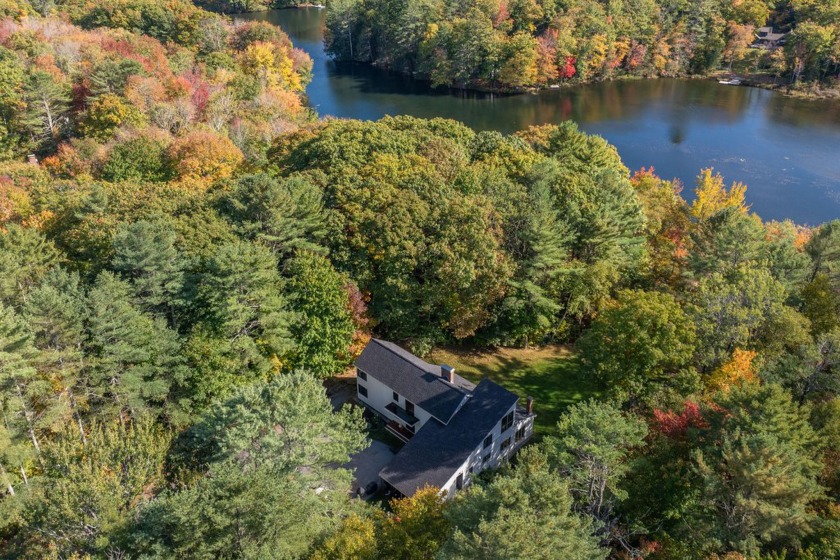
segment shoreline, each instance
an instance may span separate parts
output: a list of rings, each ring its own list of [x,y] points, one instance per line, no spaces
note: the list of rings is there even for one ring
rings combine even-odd
[[[829,101],[840,100],[840,79],[834,87],[823,87],[819,84],[800,82],[799,89],[788,83],[778,84],[779,77],[764,74],[748,73],[742,75],[736,72],[721,69],[702,75],[658,76],[619,76],[614,78],[575,82],[565,82],[554,84],[518,88],[510,87],[484,87],[480,85],[460,86],[449,84],[433,87],[433,89],[444,88],[468,94],[497,95],[506,96],[511,95],[538,94],[544,91],[562,90],[575,87],[615,81],[655,80],[662,79],[713,80],[718,81],[725,78],[738,78],[742,82],[736,86],[757,88],[774,92],[787,97],[806,100],[825,100]],[[416,76],[409,72],[400,71],[371,62],[348,60],[335,60],[335,62],[346,64],[364,65],[422,82],[428,83],[431,88],[431,80]],[[229,16],[248,13],[262,13],[275,10],[311,9],[327,9],[325,4],[308,2],[300,4],[247,12],[225,13]]]
[[[833,87],[823,87],[819,84],[809,83],[800,83],[798,89],[794,84],[786,83],[779,83],[779,77],[766,74],[758,74],[752,73],[740,74],[736,72],[719,71],[706,76],[710,79],[738,78],[741,82],[739,86],[756,88],[774,92],[791,98],[807,100],[840,100],[840,83]]]
[[[777,83],[778,77],[753,74],[743,74],[721,70],[702,75],[662,76],[619,76],[614,78],[576,82],[565,82],[557,84],[524,88],[487,88],[479,86],[462,87],[454,85],[439,85],[432,89],[445,89],[466,94],[510,96],[532,94],[534,95],[549,91],[560,91],[572,88],[611,82],[648,81],[667,79],[717,81],[734,78],[741,80],[740,84],[719,84],[737,87],[748,87],[770,91],[787,97],[805,100],[840,101],[840,83],[834,88],[818,88],[814,91],[815,84],[801,83],[802,89],[793,88],[790,84]],[[365,66],[429,84],[431,88],[431,80],[368,62],[344,60],[337,60],[336,63]]]

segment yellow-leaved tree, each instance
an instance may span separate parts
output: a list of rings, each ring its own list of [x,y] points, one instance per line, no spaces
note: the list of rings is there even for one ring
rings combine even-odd
[[[264,88],[271,90],[282,89],[294,91],[303,91],[303,86],[300,75],[296,72],[293,59],[289,50],[286,46],[270,42],[256,41],[247,47],[242,56],[243,65],[248,72],[258,78]]]
[[[691,207],[691,215],[700,220],[707,219],[721,210],[734,207],[745,213],[750,210],[745,201],[746,185],[736,181],[728,191],[724,183],[724,178],[719,173],[715,175],[712,168],[703,169],[697,179],[697,186],[695,190],[695,199]]]
[[[707,383],[708,388],[713,391],[722,390],[728,392],[733,386],[756,383],[758,380],[754,363],[757,353],[754,351],[736,348],[733,352],[731,358],[717,369],[712,372]]]
[[[315,551],[310,560],[372,560],[376,555],[376,544],[375,525],[373,520],[358,515],[354,513],[344,519],[339,529],[324,541],[322,545]]]
[[[244,159],[241,150],[226,136],[220,135],[208,130],[197,129],[175,140],[169,147],[168,154],[179,179],[204,186],[217,180],[224,179],[231,176]]]

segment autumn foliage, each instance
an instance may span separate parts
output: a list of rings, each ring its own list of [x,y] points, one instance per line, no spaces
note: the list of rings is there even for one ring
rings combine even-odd
[[[685,401],[682,411],[676,412],[669,410],[665,411],[654,408],[653,414],[652,425],[653,431],[672,439],[680,439],[685,438],[687,431],[691,428],[701,428],[707,426],[707,423],[703,416],[700,406],[697,402],[689,401]]]
[[[745,201],[746,185],[736,182],[727,190],[725,186],[723,177],[719,174],[713,174],[714,170],[710,168],[702,170],[698,178],[695,193],[695,200],[691,208],[691,212],[694,217],[700,219],[706,219],[727,208],[734,208],[745,214],[749,209]]]
[[[707,383],[708,387],[712,390],[718,390],[729,391],[732,387],[737,385],[755,383],[758,381],[756,368],[754,362],[758,352],[736,348],[733,352],[732,357],[717,369],[710,374]]]
[[[242,152],[235,146],[231,140],[208,131],[202,131],[198,130],[175,140],[170,147],[169,155],[180,178],[186,180],[213,181],[229,177],[243,160]]]

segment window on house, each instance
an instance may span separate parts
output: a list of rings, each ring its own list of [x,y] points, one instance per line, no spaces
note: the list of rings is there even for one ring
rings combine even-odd
[[[492,434],[491,434],[487,436],[484,441],[483,447],[486,448],[492,445],[493,441],[492,436]]]
[[[515,441],[518,442],[524,438],[525,436],[526,430],[526,426],[523,426],[516,432],[515,437]]]
[[[397,392],[393,392],[393,399],[395,402],[399,402],[399,396]]]
[[[405,408],[407,413],[413,415],[414,415],[415,409],[414,404],[406,399],[405,404]]]
[[[503,452],[511,445],[511,437],[508,437],[502,442],[500,448],[502,453]]]
[[[504,432],[511,428],[513,424],[514,412],[512,411],[502,419],[501,427],[501,431]]]
[[[360,370],[357,370],[357,374],[358,378],[366,381],[367,379],[367,375],[364,371]]]
[[[464,478],[463,473],[459,473],[456,479],[456,488],[460,491],[463,487]]]
[[[489,460],[491,455],[492,454],[488,453],[483,457],[482,462],[482,464],[486,464]]]
[[[368,397],[368,392],[366,387],[362,385],[358,385],[358,392],[361,396],[366,397]]]

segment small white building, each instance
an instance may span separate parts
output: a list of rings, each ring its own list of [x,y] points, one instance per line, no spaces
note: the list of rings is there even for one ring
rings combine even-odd
[[[427,485],[439,488],[447,497],[471,482],[473,476],[487,468],[496,468],[532,436],[534,416],[530,396],[525,407],[518,406],[519,397],[486,378],[477,386],[455,374],[450,366],[430,364],[390,342],[373,339],[356,361],[358,400],[385,419],[387,429],[406,443],[390,464],[380,471],[380,477],[388,484],[407,497]]]

